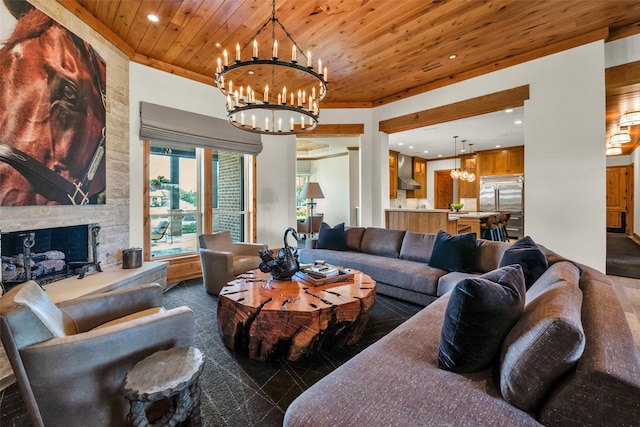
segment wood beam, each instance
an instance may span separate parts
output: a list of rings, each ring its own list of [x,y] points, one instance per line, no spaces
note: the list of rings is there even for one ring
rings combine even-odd
[[[640,84],[640,61],[636,61],[634,62],[628,63],[612,67],[605,69],[605,82],[607,91],[636,84]]]
[[[316,138],[327,137],[335,137],[358,136],[364,133],[364,124],[318,124],[316,128],[312,131],[305,133],[304,136],[312,136]],[[296,125],[296,129],[299,129],[299,125]]]
[[[379,131],[384,132],[389,134],[455,120],[466,118],[510,108],[518,107],[524,105],[524,101],[529,99],[529,86],[525,85],[511,89],[458,102],[397,117],[379,122]]]

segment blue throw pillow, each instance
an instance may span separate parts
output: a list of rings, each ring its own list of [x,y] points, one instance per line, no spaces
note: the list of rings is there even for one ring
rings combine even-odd
[[[429,262],[429,266],[449,271],[464,272],[475,272],[476,233],[467,233],[454,236],[440,229],[437,234]]]
[[[445,313],[439,345],[438,366],[442,369],[457,372],[475,372],[487,368],[499,358],[502,344],[507,335],[521,316],[524,309],[526,292],[523,272],[519,265],[512,265],[489,272],[481,276],[467,278],[458,283],[452,291]]]
[[[323,221],[320,227],[318,239],[316,245],[316,249],[328,249],[342,251],[347,249],[345,228],[344,223],[341,223],[332,228]]]
[[[521,265],[525,278],[526,288],[529,289],[535,282],[548,268],[548,262],[545,256],[535,243],[531,237],[527,236],[518,240],[507,249],[504,253],[498,267],[515,264]]]

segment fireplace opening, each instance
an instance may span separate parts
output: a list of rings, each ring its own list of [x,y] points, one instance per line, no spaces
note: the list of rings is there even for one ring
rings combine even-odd
[[[98,259],[99,232],[100,228],[97,224],[71,226],[4,233],[0,233],[0,253],[2,261],[2,284],[6,291],[16,285],[30,280],[34,280],[42,285],[76,275],[81,279],[88,271],[101,271]]]

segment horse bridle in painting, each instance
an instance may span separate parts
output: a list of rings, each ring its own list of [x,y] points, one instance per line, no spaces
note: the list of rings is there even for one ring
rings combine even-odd
[[[98,145],[86,170],[81,180],[75,183],[66,179],[37,160],[20,150],[7,144],[0,142],[0,160],[10,165],[28,180],[36,192],[49,199],[64,204],[83,205],[89,202],[88,189],[105,154],[106,141],[105,134],[105,127],[103,127]],[[84,46],[91,60],[92,74],[93,78],[100,95],[103,108],[106,112],[106,92],[102,86],[99,74],[99,68],[93,48]]]

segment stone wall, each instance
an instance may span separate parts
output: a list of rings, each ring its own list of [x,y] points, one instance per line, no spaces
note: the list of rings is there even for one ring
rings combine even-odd
[[[242,198],[242,155],[237,153],[220,151],[218,153],[218,169],[219,173],[218,178],[219,183],[218,188],[219,192],[218,197],[218,209],[222,211],[238,211],[244,209]],[[230,231],[233,241],[245,241],[242,230],[243,222],[243,218],[236,215],[216,215],[214,218],[214,231],[221,230]]]
[[[101,224],[100,241],[100,259],[105,267],[115,265],[121,261],[122,249],[129,248],[129,60],[127,56],[58,3],[50,0],[29,0],[37,7],[93,46],[105,59],[107,63],[106,172],[107,176],[107,200],[105,205],[75,206],[52,206],[0,207],[0,232],[7,232],[83,224],[96,223]]]

